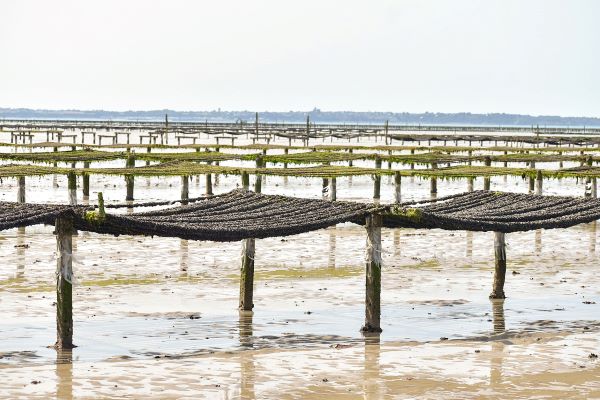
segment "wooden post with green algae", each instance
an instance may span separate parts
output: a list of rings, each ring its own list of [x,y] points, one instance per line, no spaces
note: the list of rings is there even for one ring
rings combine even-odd
[[[254,304],[253,305],[254,269],[255,245],[255,238],[250,238],[242,240],[242,250],[241,254],[242,260],[241,264],[239,306],[239,310],[244,311],[252,311]]]
[[[437,194],[437,177],[432,176],[430,179],[430,193],[433,194]],[[431,165],[432,169],[437,169],[437,163],[433,162]]]
[[[501,232],[494,232],[495,267],[492,291],[488,298],[493,299],[505,299],[504,287],[506,272],[506,256],[505,233]]]
[[[380,199],[381,195],[381,176],[378,172],[374,177],[374,193],[373,198],[376,202]],[[377,156],[375,160],[375,168],[377,169],[381,169],[382,163],[381,157]]]
[[[381,236],[382,216],[379,214],[371,214],[366,219],[366,229],[367,233],[366,252],[366,276],[365,299],[365,323],[361,330],[363,332],[381,332],[380,320],[381,308],[380,300],[381,298],[381,268],[382,264],[381,249]]]
[[[537,170],[536,177],[536,190],[535,194],[538,195],[542,195],[543,193],[543,177],[542,172],[541,170]]]
[[[57,334],[57,340],[54,346],[59,349],[70,349],[74,347],[73,342],[73,320],[72,297],[72,279],[73,275],[72,266],[72,245],[73,223],[71,217],[60,216],[56,219],[55,232],[57,239],[57,284],[56,288],[57,294],[56,310]]]
[[[255,187],[254,191],[257,193],[261,193],[262,189],[262,178],[261,176],[258,172],[255,177]],[[256,169],[263,168],[263,162],[262,157],[258,156],[255,161]]]
[[[90,177],[88,173],[83,173],[82,179],[83,181],[83,197],[85,200],[89,199],[89,187]],[[90,167],[90,165],[89,161],[85,161],[83,165],[84,169],[86,169]]]
[[[24,203],[26,202],[25,193],[25,178],[24,176],[20,176],[19,178],[18,176],[18,185],[17,202],[20,203]]]
[[[491,177],[487,176],[485,177],[484,178],[484,185],[483,190],[488,191],[490,190],[491,182]],[[490,167],[491,165],[491,158],[488,156],[486,156],[484,162],[486,167]]]
[[[69,204],[72,205],[77,205],[77,201],[76,180],[76,176],[75,172],[71,171],[72,172],[69,172],[67,176],[68,184],[68,192]]]
[[[329,181],[329,197],[330,201],[336,201],[337,199],[337,186],[336,177],[332,177]]]
[[[240,280],[239,311],[252,311],[253,307],[254,269],[255,247],[255,238],[250,238],[242,240]],[[242,175],[242,187],[247,190],[249,187],[249,179],[248,174],[244,172]],[[261,178],[258,174],[255,186],[255,191],[260,194],[261,188]],[[259,163],[257,160],[257,167]]]
[[[245,190],[249,190],[249,175],[246,171],[242,172],[241,181],[242,179],[242,188]]]
[[[181,177],[182,186],[181,187],[181,204],[184,205],[188,204],[189,196],[189,176],[186,175]]]
[[[533,194],[535,189],[535,179],[533,176],[529,176],[528,181],[529,179],[529,185],[528,190],[529,194]],[[532,161],[530,163],[530,168],[535,169],[535,163],[536,162]]]
[[[401,203],[401,175],[399,171],[396,171],[394,174],[395,197],[395,203],[397,204]]]
[[[126,201],[134,201],[134,183],[135,179],[132,174],[128,174],[125,176],[126,186]],[[127,158],[126,164],[126,168],[135,168],[135,157],[134,153],[130,153]]]

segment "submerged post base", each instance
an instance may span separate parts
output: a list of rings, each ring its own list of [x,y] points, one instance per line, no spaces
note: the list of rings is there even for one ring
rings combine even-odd
[[[502,290],[498,292],[496,291],[492,291],[489,296],[489,299],[506,299],[506,296],[503,290]]]
[[[504,292],[504,288],[506,272],[506,256],[505,233],[501,232],[494,232],[495,265],[493,284],[491,293],[489,296],[490,299],[505,299],[506,297]]]
[[[366,325],[361,327],[360,331],[364,333],[381,333],[382,331],[383,330],[379,327],[375,327],[370,325]]]

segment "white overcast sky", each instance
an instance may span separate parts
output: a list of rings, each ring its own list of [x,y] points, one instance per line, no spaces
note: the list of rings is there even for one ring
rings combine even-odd
[[[307,109],[412,112],[499,112],[600,117],[600,1],[570,0],[371,0],[238,1],[132,0],[1,0],[0,5],[0,107],[63,108],[126,110],[160,109],[193,110],[262,110],[281,111]]]

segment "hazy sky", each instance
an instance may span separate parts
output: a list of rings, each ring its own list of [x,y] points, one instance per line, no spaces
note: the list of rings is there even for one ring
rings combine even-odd
[[[219,1],[149,0],[85,1],[51,0],[1,0],[0,5],[0,107],[65,108],[127,110],[153,109],[202,110],[220,109],[285,111],[306,109],[374,111],[502,112],[600,117],[600,1],[590,0],[439,0],[389,0]]]

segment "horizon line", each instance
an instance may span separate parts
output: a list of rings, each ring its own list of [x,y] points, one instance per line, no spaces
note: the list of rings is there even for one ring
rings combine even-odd
[[[241,110],[225,109],[219,108],[211,110],[180,110],[167,108],[115,110],[107,109],[89,109],[67,108],[59,108],[55,109],[47,108],[13,107],[0,107],[0,111],[12,111],[23,110],[35,112],[75,112],[90,113],[94,112],[115,113],[155,113],[159,112],[164,113],[235,113],[271,113],[275,114],[298,113],[304,114],[319,113],[325,114],[330,113],[367,114],[387,114],[396,115],[400,114],[417,115],[459,115],[464,114],[478,116],[491,116],[495,115],[516,116],[539,118],[550,117],[548,118],[583,119],[596,119],[600,120],[600,117],[592,116],[557,115],[545,114],[528,114],[505,112],[487,112],[483,113],[479,112],[461,111],[454,112],[432,111],[410,112],[412,111],[381,111],[365,110],[361,111],[351,110],[322,110],[315,106],[312,110],[261,110],[263,111],[245,109]]]

